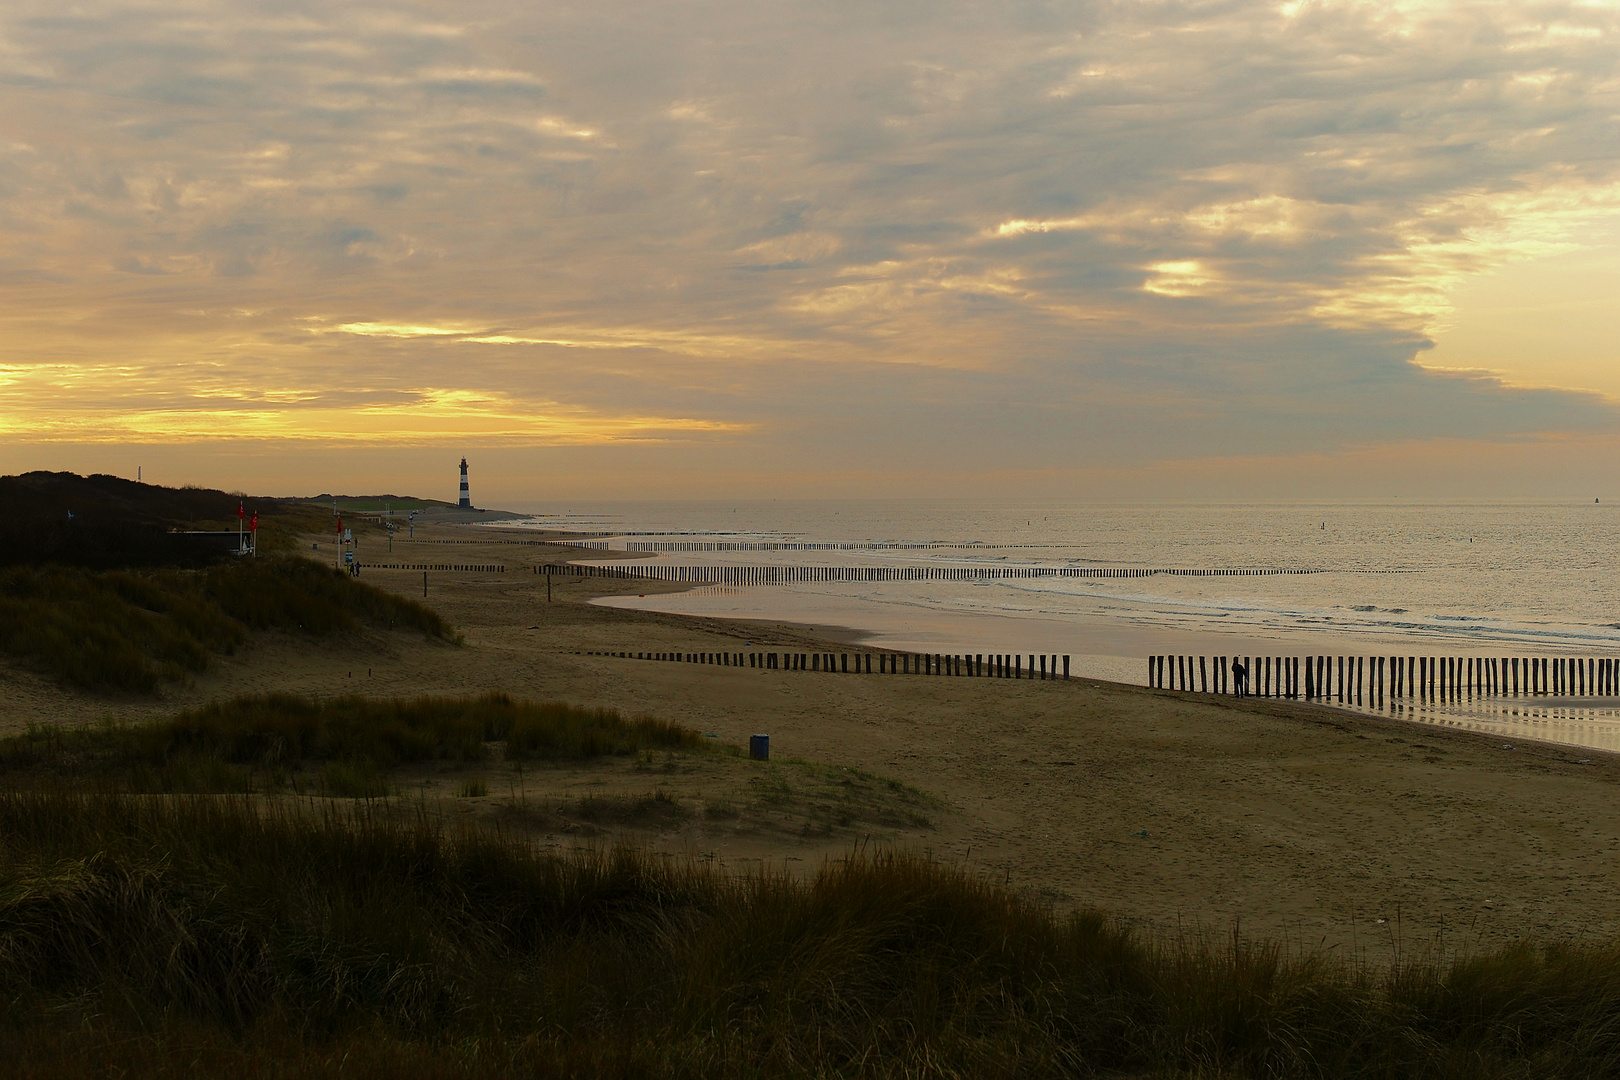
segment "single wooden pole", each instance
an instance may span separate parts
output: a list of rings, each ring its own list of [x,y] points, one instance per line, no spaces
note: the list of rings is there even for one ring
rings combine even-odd
[[[425,569],[423,572],[423,595],[425,599],[428,594],[428,573]]]
[[[1063,666],[1063,677],[1066,682],[1070,679],[1070,654],[1064,654],[1062,658]]]

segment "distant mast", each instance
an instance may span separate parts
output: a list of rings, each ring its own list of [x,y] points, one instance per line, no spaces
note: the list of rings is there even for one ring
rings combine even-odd
[[[464,509],[471,509],[470,494],[468,474],[468,463],[464,456],[460,464],[460,475],[459,508]]]

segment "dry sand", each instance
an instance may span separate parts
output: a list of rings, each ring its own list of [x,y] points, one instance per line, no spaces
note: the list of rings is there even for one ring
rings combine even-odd
[[[223,695],[279,689],[305,693],[462,694],[488,690],[652,713],[743,745],[752,733],[769,732],[775,759],[766,767],[736,757],[658,758],[585,769],[486,769],[490,795],[460,808],[492,815],[529,815],[532,830],[555,841],[611,835],[616,825],[663,849],[744,867],[754,860],[811,865],[862,840],[918,846],[1060,905],[1097,905],[1158,931],[1242,929],[1302,944],[1385,956],[1392,947],[1491,945],[1529,935],[1602,940],[1619,930],[1615,866],[1620,847],[1620,758],[1385,720],[1295,703],[1217,699],[1112,684],[770,671],[582,655],[591,651],[686,652],[838,648],[836,629],[718,622],[589,606],[589,596],[650,584],[557,579],[553,603],[529,565],[567,555],[557,549],[499,544],[500,532],[441,526],[417,530],[419,537],[489,536],[478,546],[396,545],[394,560],[506,563],[507,574],[431,573],[428,602],[465,632],[465,646],[438,645],[404,633],[368,633],[323,645],[266,636],[163,702],[111,701],[67,693],[11,667],[0,673],[0,726],[154,715]],[[421,598],[421,573],[371,570],[365,580]],[[448,794],[460,776],[426,771],[415,782]],[[660,787],[672,792],[685,811],[634,801]],[[621,804],[579,802],[589,794],[621,798]],[[751,799],[759,814],[732,816]]]

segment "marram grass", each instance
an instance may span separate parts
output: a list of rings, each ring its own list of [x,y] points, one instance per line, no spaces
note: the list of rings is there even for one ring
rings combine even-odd
[[[1350,966],[1238,939],[1222,943],[1145,941],[1097,912],[1058,915],[961,871],[909,853],[858,854],[803,881],[766,873],[739,878],[629,850],[564,856],[539,853],[491,832],[447,832],[375,812],[215,798],[163,798],[0,795],[0,1036],[10,1077],[146,1076],[571,1077],[1603,1077],[1620,1069],[1620,954],[1614,947],[1526,945],[1474,957],[1407,962],[1393,969]]]
[[[615,710],[580,707],[561,702],[529,702],[496,692],[470,697],[369,698],[358,696],[315,698],[282,693],[232,698],[163,719],[71,729],[42,726],[0,740],[0,782],[10,789],[88,786],[112,793],[270,793],[301,786],[309,770],[320,770],[309,789],[343,798],[387,795],[386,769],[422,761],[478,762],[491,753],[488,743],[503,743],[505,757],[516,760],[577,761],[657,750],[692,750],[705,744],[698,732],[648,716],[625,717]]]
[[[341,572],[298,557],[224,561],[200,570],[98,570],[58,566],[16,566],[0,569],[0,651],[23,658],[66,684],[92,690],[154,693],[160,685],[206,669],[213,654],[228,654],[245,641],[248,631],[274,629],[316,637],[368,626],[411,629],[433,637],[454,639],[454,632],[436,613],[413,601],[357,581]]]

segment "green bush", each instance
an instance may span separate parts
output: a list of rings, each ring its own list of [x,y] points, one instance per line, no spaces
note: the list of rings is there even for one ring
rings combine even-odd
[[[402,825],[362,803],[351,812],[268,809],[247,799],[149,799],[0,795],[0,1031],[9,1077],[167,1076],[984,1077],[1468,1078],[1605,1077],[1620,1071],[1620,948],[1524,944],[1498,953],[1371,968],[1247,941],[1146,941],[1096,911],[1061,916],[965,873],[911,854],[883,853],[832,863],[805,881],[763,872],[740,878],[629,851],[558,856],[479,831],[440,832],[418,819]]]

